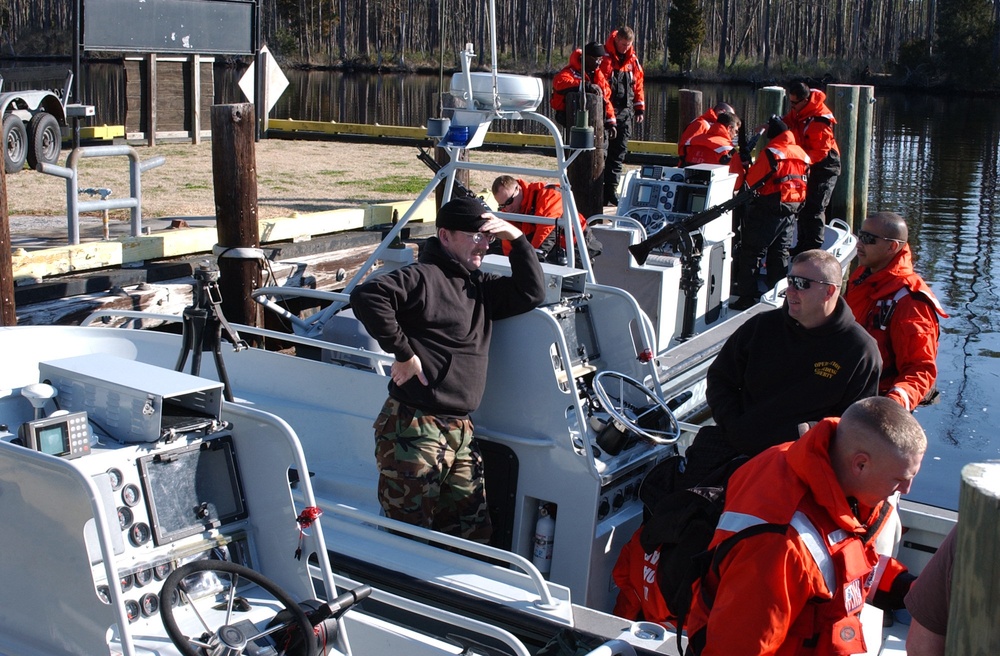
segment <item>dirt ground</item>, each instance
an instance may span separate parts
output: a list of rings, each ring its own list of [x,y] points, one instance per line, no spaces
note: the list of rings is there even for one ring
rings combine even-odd
[[[255,144],[258,187],[258,209],[260,218],[277,218],[369,203],[414,199],[430,179],[432,171],[417,159],[417,147],[311,141],[263,140]],[[140,162],[162,154],[166,163],[141,174],[143,225],[168,223],[171,218],[214,218],[213,164],[211,142],[198,144],[166,144],[153,147],[135,146]],[[66,234],[66,180],[27,169],[6,177],[8,205],[13,237],[51,223]],[[110,198],[129,197],[128,157],[81,158],[79,166],[79,189],[111,188]],[[552,160],[544,156],[478,151],[472,155],[477,161],[551,168]],[[487,192],[494,174],[472,172],[472,188],[478,192]],[[128,209],[111,212],[111,222],[128,222]],[[62,151],[58,164],[65,165],[69,150]],[[81,193],[80,200],[98,199]],[[81,226],[96,219],[81,218]]]

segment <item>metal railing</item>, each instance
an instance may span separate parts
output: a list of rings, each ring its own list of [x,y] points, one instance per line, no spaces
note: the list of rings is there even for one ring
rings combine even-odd
[[[70,245],[80,244],[79,229],[79,212],[103,211],[114,209],[131,209],[131,236],[138,237],[142,231],[141,198],[141,172],[163,165],[166,157],[158,156],[140,162],[138,152],[130,146],[121,145],[74,148],[68,157],[65,166],[47,163],[39,163],[39,172],[67,179],[67,206],[68,240]],[[78,195],[78,166],[80,158],[123,156],[129,157],[130,183],[130,197],[124,198],[80,201]]]

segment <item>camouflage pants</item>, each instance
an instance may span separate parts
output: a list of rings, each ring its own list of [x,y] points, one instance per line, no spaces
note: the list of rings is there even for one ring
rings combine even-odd
[[[493,532],[485,496],[483,461],[473,437],[473,427],[470,418],[442,417],[427,414],[388,398],[375,422],[375,454],[379,472],[378,495],[386,517],[487,544]]]

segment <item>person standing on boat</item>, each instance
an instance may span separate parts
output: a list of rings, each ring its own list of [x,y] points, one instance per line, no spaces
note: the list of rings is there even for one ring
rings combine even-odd
[[[720,102],[689,123],[682,132],[678,142],[678,155],[680,159],[680,165],[683,166],[687,164],[686,154],[686,144],[693,138],[708,131],[710,127],[718,121],[718,117],[723,113],[733,114],[735,117],[736,113],[732,106],[724,102]]]
[[[884,609],[898,609],[914,578],[899,562],[876,552],[875,541],[893,511],[887,497],[907,492],[920,467],[928,441],[918,422],[895,402],[875,396],[850,405],[841,419],[826,418],[796,441],[772,447],[737,470],[730,479],[723,513],[710,546],[711,565],[696,585],[688,624],[688,656],[852,654],[867,652],[860,617],[865,601]]]
[[[858,234],[857,257],[858,264],[849,281],[845,298],[858,322],[873,336],[878,344],[883,364],[878,394],[892,398],[912,412],[918,404],[930,402],[937,396],[936,384],[937,370],[936,361],[940,331],[939,319],[948,317],[928,285],[913,269],[912,252],[908,244],[908,228],[902,216],[892,212],[879,212],[865,219]]]
[[[388,383],[389,396],[375,422],[375,454],[379,470],[378,497],[387,517],[487,544],[493,532],[486,501],[482,458],[474,438],[470,413],[478,407],[484,393],[493,321],[530,311],[543,301],[545,290],[543,276],[535,251],[519,229],[491,213],[479,198],[462,197],[442,205],[436,217],[437,236],[429,238],[417,263],[371,278],[353,290],[350,297],[353,312],[380,346],[395,357]],[[497,238],[511,241],[510,277],[479,271],[490,242]]]
[[[552,218],[561,218],[563,214],[563,197],[558,185],[536,182],[528,183],[508,175],[501,175],[495,179],[492,185],[492,192],[500,212],[506,212]],[[544,261],[553,261],[556,253],[561,249],[564,256],[566,244],[565,235],[553,225],[538,224],[525,222],[517,222],[513,224],[524,233]],[[584,233],[589,255],[592,259],[601,253],[603,247],[600,243],[586,227],[586,221],[582,214],[577,214]],[[512,248],[511,242],[503,241],[501,245],[503,254],[509,255]]]
[[[797,216],[798,238],[792,254],[815,248],[822,248],[824,239],[826,211],[841,171],[841,160],[833,130],[836,121],[832,112],[825,103],[826,93],[817,89],[811,89],[802,81],[791,85],[787,91],[791,110],[782,118],[794,134],[797,142],[809,156],[811,164],[805,201]]]
[[[758,274],[766,262],[766,289],[772,289],[787,274],[795,218],[807,197],[807,176],[810,172],[810,158],[802,148],[798,146],[794,135],[778,116],[772,116],[768,123],[766,134],[769,142],[747,173],[746,182],[751,188],[763,181],[756,194],[748,204],[736,259],[735,278],[738,297],[730,301],[729,308],[743,311],[759,301]]]
[[[772,446],[798,438],[800,423],[814,423],[826,417],[839,416],[857,400],[876,395],[882,361],[875,340],[858,324],[839,293],[843,273],[839,261],[829,252],[817,249],[799,254],[792,261],[784,306],[752,316],[729,337],[706,373],[707,399],[716,425],[703,427],[686,453],[688,476],[694,483],[737,456],[755,456]]]
[[[621,26],[610,34],[604,45],[606,53],[601,63],[601,70],[610,87],[610,101],[616,115],[616,132],[609,140],[604,177],[604,205],[618,206],[618,193],[619,178],[623,168],[629,140],[634,130],[634,125],[643,123],[645,110],[644,93],[644,72],[634,49],[635,33],[629,26]]]
[[[553,79],[553,90],[550,100],[550,104],[554,111],[556,121],[565,127],[573,124],[573,117],[567,117],[566,94],[580,91],[582,77],[586,92],[599,95],[603,100],[605,130],[608,140],[616,139],[616,113],[611,101],[611,90],[607,79],[601,71],[601,62],[606,53],[605,48],[598,42],[588,42],[583,49],[575,49],[570,56],[569,64],[558,72]]]

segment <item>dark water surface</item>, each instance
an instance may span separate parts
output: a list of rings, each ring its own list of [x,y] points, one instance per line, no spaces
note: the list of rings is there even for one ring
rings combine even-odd
[[[1000,457],[1000,412],[995,401],[1000,391],[1000,293],[994,283],[999,267],[997,229],[998,160],[1000,156],[1000,115],[993,100],[906,92],[882,92],[876,89],[875,123],[868,211],[893,210],[907,217],[917,266],[952,317],[943,321],[939,365],[940,404],[916,411],[930,438],[929,452],[910,496],[916,500],[957,509],[961,466]],[[272,113],[272,117],[411,126],[425,125],[428,116],[438,116],[433,98],[440,88],[438,76],[352,74],[322,72],[285,71],[291,83]],[[676,141],[678,134],[678,85],[647,80],[647,120],[639,129],[635,139]],[[752,125],[761,120],[756,111],[756,89],[750,86],[690,85],[703,92],[706,107],[725,99]],[[240,70],[216,68],[216,102],[244,102],[237,85]],[[502,129],[525,129],[517,121]],[[445,90],[451,77],[444,77]]]

